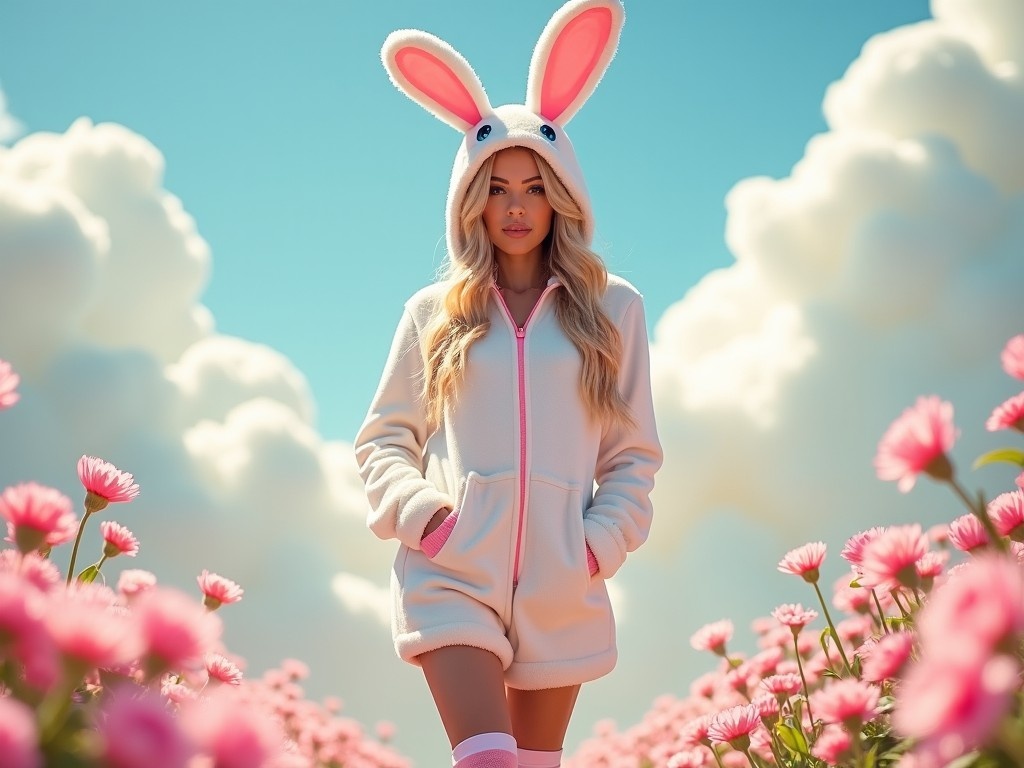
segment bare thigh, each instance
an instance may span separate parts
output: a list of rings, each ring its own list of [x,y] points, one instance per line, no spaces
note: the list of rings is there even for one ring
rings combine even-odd
[[[502,663],[491,651],[468,646],[448,646],[421,654],[418,659],[452,747],[472,736],[492,732],[513,733],[506,699]]]
[[[556,751],[562,749],[565,735],[580,688],[576,686],[536,690],[507,689],[507,697],[513,733],[519,747],[526,749],[544,751]]]

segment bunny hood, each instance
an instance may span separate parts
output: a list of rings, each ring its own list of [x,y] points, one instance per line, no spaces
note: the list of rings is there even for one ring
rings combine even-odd
[[[491,107],[480,81],[466,60],[447,43],[425,32],[401,29],[388,36],[381,51],[382,61],[396,87],[436,117],[463,134],[453,167],[446,204],[447,247],[450,258],[455,259],[465,244],[458,218],[468,186],[485,160],[499,150],[514,146],[531,148],[547,161],[584,213],[586,238],[589,243],[594,233],[593,211],[585,182],[565,127],[596,87],[615,52],[624,18],[620,0],[570,0],[550,19],[535,48],[529,70],[525,103]]]

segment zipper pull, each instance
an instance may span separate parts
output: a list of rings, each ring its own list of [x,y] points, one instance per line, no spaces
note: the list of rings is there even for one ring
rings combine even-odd
[[[525,337],[525,328],[523,327],[518,327],[516,330],[516,337],[521,339]]]

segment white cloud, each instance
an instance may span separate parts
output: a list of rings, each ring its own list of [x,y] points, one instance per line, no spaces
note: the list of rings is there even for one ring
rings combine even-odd
[[[21,135],[24,131],[24,125],[8,112],[6,96],[0,88],[0,145],[9,142]]]

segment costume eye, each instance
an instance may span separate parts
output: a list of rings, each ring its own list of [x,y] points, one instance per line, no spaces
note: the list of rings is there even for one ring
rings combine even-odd
[[[556,134],[553,128],[546,124],[543,124],[540,129],[540,131],[544,137],[553,142],[556,138]]]
[[[485,124],[478,129],[476,136],[477,141],[482,141],[488,137],[492,130],[491,125]]]

